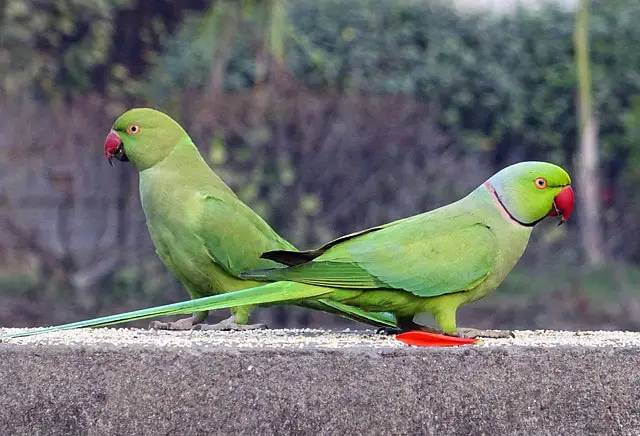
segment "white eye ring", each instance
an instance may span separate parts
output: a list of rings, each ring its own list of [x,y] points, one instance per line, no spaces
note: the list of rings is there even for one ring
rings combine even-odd
[[[534,182],[534,183],[538,189],[543,189],[547,187],[547,183],[546,179],[542,178],[536,178]]]
[[[139,133],[140,131],[140,127],[136,124],[132,124],[127,127],[127,133],[131,135],[134,135]]]

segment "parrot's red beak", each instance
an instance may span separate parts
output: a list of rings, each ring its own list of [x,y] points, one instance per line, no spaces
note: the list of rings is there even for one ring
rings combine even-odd
[[[113,166],[112,160],[114,157],[119,160],[124,162],[128,161],[124,148],[123,144],[118,134],[112,129],[107,136],[105,140],[104,146],[104,150],[105,156],[108,160],[110,165]]]
[[[574,206],[574,193],[570,185],[564,188],[555,196],[552,209],[548,214],[548,216],[561,216],[561,220],[558,225],[562,224],[568,220],[573,210]]]

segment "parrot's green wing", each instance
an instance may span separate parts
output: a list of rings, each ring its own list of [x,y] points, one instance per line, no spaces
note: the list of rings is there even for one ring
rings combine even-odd
[[[240,273],[251,269],[272,267],[277,265],[270,261],[259,257],[265,251],[284,249],[294,250],[293,246],[281,237],[261,218],[246,205],[235,197],[231,198],[227,195],[218,196],[205,193],[199,193],[200,198],[199,202],[200,206],[197,216],[197,233],[202,240],[203,245],[211,259],[221,266],[231,275],[239,277]]]
[[[498,243],[495,235],[489,226],[479,221],[471,214],[462,214],[441,219],[429,213],[409,220],[368,232],[357,234],[336,244],[329,242],[327,251],[315,250],[318,255],[314,260],[296,266],[263,272],[271,279],[296,281],[311,284],[335,287],[368,289],[377,288],[392,288],[405,290],[419,296],[429,297],[472,289],[484,280],[493,269],[498,253]],[[273,260],[279,259],[266,255]]]
[[[398,227],[388,229],[388,235],[381,234],[379,238],[356,240],[347,249],[359,266],[369,273],[393,287],[403,289],[420,296],[429,297],[472,289],[484,280],[494,267],[498,251],[498,244],[494,233],[484,223],[467,224],[460,228],[449,227],[447,231],[430,233],[427,229],[415,235],[404,232]]]

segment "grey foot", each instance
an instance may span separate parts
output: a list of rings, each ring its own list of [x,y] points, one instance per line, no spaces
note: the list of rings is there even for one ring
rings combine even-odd
[[[193,317],[189,317],[173,322],[168,322],[152,321],[149,325],[149,329],[166,330],[188,330],[192,329],[196,325],[198,325],[197,320]]]
[[[204,331],[213,330],[221,331],[232,330],[238,331],[243,330],[249,330],[266,329],[267,327],[266,325],[261,323],[255,324],[238,324],[233,316],[218,323],[214,324],[197,324],[191,329],[196,330]]]
[[[385,335],[396,335],[401,333],[404,331],[400,328],[394,327],[381,327],[376,330],[376,334]]]
[[[398,327],[380,327],[376,332],[376,334],[391,335],[396,335],[400,334],[404,332],[412,331],[416,331],[416,330],[428,332],[428,333],[443,334],[442,332],[438,330],[431,327],[420,325],[412,322],[406,323],[400,322]]]
[[[488,338],[514,338],[515,336],[512,331],[504,330],[483,330],[471,328],[457,328],[454,335],[458,337],[465,338],[470,338],[472,339],[481,337]]]

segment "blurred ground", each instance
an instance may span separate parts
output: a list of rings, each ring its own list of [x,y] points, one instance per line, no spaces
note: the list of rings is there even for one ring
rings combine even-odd
[[[518,332],[518,339],[503,341],[486,341],[486,345],[451,348],[418,348],[402,345],[391,339],[360,332],[338,333],[315,331],[269,331],[234,333],[206,332],[153,332],[117,329],[99,329],[57,333],[0,344],[0,428],[4,434],[25,435],[83,434],[87,435],[226,434],[251,435],[314,434],[318,435],[423,434],[544,434],[607,435],[636,434],[640,428],[640,411],[636,405],[640,382],[636,374],[640,361],[640,334],[619,332],[589,332],[577,335],[570,332]]]

